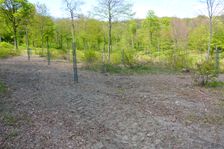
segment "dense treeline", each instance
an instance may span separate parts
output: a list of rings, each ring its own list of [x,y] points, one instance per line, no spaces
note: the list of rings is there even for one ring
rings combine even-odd
[[[195,18],[187,18],[183,19],[171,17],[164,17],[160,18],[156,16],[155,12],[150,10],[148,13],[146,18],[141,20],[134,19],[130,19],[123,21],[112,21],[111,42],[110,64],[123,64],[128,66],[132,66],[136,64],[145,64],[149,62],[164,64],[168,65],[174,68],[195,68],[197,63],[205,59],[208,47],[209,39],[209,18],[205,16],[199,16]],[[58,57],[66,59],[70,59],[72,46],[71,23],[70,19],[56,19],[49,16],[46,6],[43,4],[30,4],[26,0],[18,1],[17,5],[8,6],[1,1],[0,40],[2,42],[14,43],[16,50],[18,46],[27,47],[31,46],[36,53],[44,56],[47,54],[46,49],[48,39],[52,57]],[[104,62],[108,55],[107,48],[110,41],[107,31],[108,29],[108,22],[87,17],[83,15],[81,15],[74,21],[75,27],[75,37],[78,59],[90,64]],[[213,60],[217,59],[217,50],[221,65],[219,65],[223,70],[224,26],[224,16],[216,16],[216,18],[213,22],[213,36],[211,44],[211,57]]]

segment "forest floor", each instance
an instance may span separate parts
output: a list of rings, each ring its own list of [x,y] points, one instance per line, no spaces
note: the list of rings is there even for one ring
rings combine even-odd
[[[78,84],[74,84],[72,78],[72,66],[64,62],[53,62],[49,67],[46,61],[38,57],[34,57],[29,63],[26,57],[21,56],[13,58],[0,60],[0,81],[4,82],[8,86],[8,90],[4,95],[0,94],[0,148],[35,149],[43,148],[52,149],[62,148],[103,149],[115,149],[126,148],[124,149],[141,148],[149,149],[158,148],[170,149],[183,148],[189,149],[196,148],[224,148],[224,88],[202,88],[192,85],[191,76],[188,74],[158,74],[136,75],[119,75],[103,74],[95,72],[80,70],[79,75],[80,80]],[[224,81],[224,75],[219,78]]]

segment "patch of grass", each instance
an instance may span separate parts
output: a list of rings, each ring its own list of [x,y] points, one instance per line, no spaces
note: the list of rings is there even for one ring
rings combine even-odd
[[[215,88],[224,88],[224,82],[216,81],[212,81],[214,82],[208,82],[206,85],[206,87]]]
[[[2,119],[5,124],[11,126],[13,126],[17,124],[17,118],[11,114],[9,113],[6,113],[2,114]]]
[[[186,122],[191,123],[204,124],[219,125],[223,125],[224,123],[224,116],[222,115],[216,115],[206,114],[202,116],[199,116],[195,114],[191,114],[189,115],[185,118]]]
[[[6,140],[10,140],[18,136],[19,134],[16,130],[12,130],[9,134],[7,134],[5,138]]]
[[[7,58],[12,56],[16,56],[20,54],[20,52],[18,49],[17,51],[13,49],[15,48],[10,44],[5,42],[1,42],[0,45],[0,58]]]
[[[172,74],[177,73],[177,71],[164,67],[159,66],[147,65],[141,65],[130,67],[125,67],[117,65],[107,64],[103,65],[105,66],[101,65],[94,65],[90,67],[86,68],[86,69],[94,71],[101,71],[113,74],[162,74]]]
[[[0,94],[3,93],[5,93],[7,89],[5,85],[1,82],[0,83]]]

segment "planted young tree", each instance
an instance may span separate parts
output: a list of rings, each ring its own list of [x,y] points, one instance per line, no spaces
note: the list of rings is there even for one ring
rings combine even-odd
[[[73,57],[73,63],[74,79],[75,83],[78,83],[78,73],[77,66],[76,49],[75,34],[75,30],[74,19],[79,17],[80,14],[78,13],[80,9],[80,7],[83,3],[81,1],[77,0],[64,0],[64,1],[66,5],[66,10],[70,13],[71,25],[72,29],[71,31],[72,37],[72,41]]]
[[[97,0],[97,5],[95,8],[95,12],[94,12],[96,16],[100,17],[102,19],[106,19],[108,22],[108,63],[110,63],[110,55],[112,48],[112,21],[114,21],[116,19],[124,19],[128,17],[133,16],[134,14],[131,9],[133,5],[124,0]]]
[[[30,6],[27,0],[1,0],[0,3],[0,13],[4,18],[5,19],[8,26],[8,27],[12,28],[13,32],[14,42],[14,46],[17,51],[18,48],[18,38],[17,31],[18,33],[18,28],[21,24],[21,23],[25,18],[27,11],[26,11],[28,6]]]

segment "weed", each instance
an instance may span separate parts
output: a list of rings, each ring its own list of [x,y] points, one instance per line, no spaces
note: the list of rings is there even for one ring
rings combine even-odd
[[[9,113],[5,113],[3,114],[3,118],[2,118],[4,123],[7,125],[12,126],[16,125],[17,121],[16,117]]]
[[[3,93],[5,93],[7,89],[5,85],[1,82],[0,83],[0,94]]]
[[[213,82],[208,82],[206,85],[206,87],[215,88],[223,88],[224,86],[224,82],[216,81],[211,81]]]

